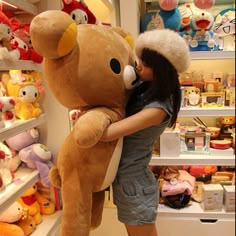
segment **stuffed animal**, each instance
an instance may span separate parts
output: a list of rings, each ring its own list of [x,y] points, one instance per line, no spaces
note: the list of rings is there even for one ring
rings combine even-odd
[[[53,165],[52,158],[52,154],[49,150],[48,147],[40,143],[35,143],[20,150],[19,152],[19,156],[21,161],[26,164],[26,166],[32,169],[36,169],[39,171],[40,179],[43,185],[47,187],[50,187],[49,175],[49,171],[50,169]]]
[[[35,194],[37,191],[37,187],[38,186],[34,185],[28,189],[22,194],[20,198],[17,199],[17,200],[21,205],[24,208],[28,209],[28,213],[32,218],[33,216],[34,222],[35,220],[36,225],[40,224],[42,220],[42,217],[40,211],[40,205],[36,198]]]
[[[1,11],[0,12],[0,60],[4,60],[2,59],[8,60],[15,61],[18,59],[19,55],[18,51],[12,49],[11,45],[10,44],[10,40],[12,36],[12,30],[10,21],[8,17]]]
[[[32,72],[31,74],[29,73],[24,73],[20,70],[11,70],[9,71],[10,77],[7,78],[7,75],[3,78],[6,85],[7,91],[8,96],[11,96],[15,98],[16,102],[15,109],[14,107],[16,117],[23,120],[27,120],[32,118],[36,118],[40,116],[42,114],[42,110],[40,106],[39,101],[41,98],[44,92],[41,79]]]
[[[14,173],[12,172],[11,171],[9,167],[10,160],[12,159],[12,153],[10,149],[2,142],[0,142],[0,171],[2,180],[4,185],[7,185],[12,182],[12,181],[14,177]]]
[[[24,232],[21,227],[16,224],[16,222],[17,222],[23,218],[24,218],[24,211],[20,203],[16,202],[13,203],[13,204],[2,213],[0,215],[0,235],[3,236],[25,236]]]
[[[227,51],[234,51],[235,49],[235,8],[229,8],[222,10],[215,18],[214,24],[213,26],[213,30],[221,40],[219,48],[222,50]]]
[[[77,26],[79,24],[96,24],[97,20],[94,14],[90,11],[88,7],[84,2],[75,0],[62,0],[63,6],[62,11],[63,11],[70,15],[72,19],[76,22]]]
[[[167,28],[175,31],[179,31],[179,30],[181,26],[181,15],[179,10],[176,6],[176,8],[169,10],[160,9],[159,12],[158,12],[162,19],[164,23],[164,28]]]
[[[213,7],[215,3],[215,0],[193,0],[193,2],[197,8],[202,9],[208,9]]]
[[[15,224],[20,227],[23,231],[24,232],[24,236],[28,236],[29,235],[33,232],[34,232],[36,228],[36,224],[32,216],[28,215],[27,217],[23,218],[22,217],[19,221],[18,220]]]
[[[2,120],[4,124],[5,127],[9,127],[10,126],[14,123],[15,117],[14,113],[15,101],[14,97],[6,96],[1,96],[0,99],[0,116],[1,114],[0,120]]]
[[[49,87],[58,101],[67,108],[72,109],[82,108],[88,111],[78,119],[59,150],[56,167],[50,169],[50,178],[53,185],[61,188],[63,203],[63,213],[61,231],[61,236],[88,236],[91,229],[98,227],[101,223],[105,190],[113,181],[118,167],[122,146],[122,139],[106,142],[99,141],[104,131],[110,124],[124,118],[124,109],[127,97],[127,91],[123,80],[125,76],[124,71],[127,66],[136,66],[132,48],[126,40],[130,41],[131,35],[121,28],[84,24],[76,25],[70,17],[65,12],[52,10],[41,13],[31,21],[30,32],[33,46],[38,53],[44,56],[45,67],[44,74]],[[46,39],[50,44],[45,44]]]
[[[183,32],[182,36],[186,39],[186,41],[188,44],[191,51],[206,51],[217,50],[218,44],[219,44],[219,40],[216,34],[213,32],[212,27],[214,22],[214,18],[212,14],[209,12],[205,11],[201,11],[194,14],[191,19],[190,24],[191,31],[189,32]]]

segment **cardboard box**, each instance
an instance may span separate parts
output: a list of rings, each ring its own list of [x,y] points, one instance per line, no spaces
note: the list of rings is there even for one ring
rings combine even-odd
[[[234,211],[235,213],[235,185],[225,185],[223,186],[224,190],[224,207],[225,211]]]
[[[225,93],[223,92],[203,92],[205,93],[201,93],[201,106],[205,108],[220,108],[224,107],[225,97]]]
[[[202,208],[205,210],[217,211],[221,211],[223,207],[223,194],[224,190],[222,186],[219,184],[206,184],[202,186],[203,194]]]
[[[160,156],[163,157],[179,157],[180,153],[180,131],[176,130],[178,131],[164,131],[160,137]]]

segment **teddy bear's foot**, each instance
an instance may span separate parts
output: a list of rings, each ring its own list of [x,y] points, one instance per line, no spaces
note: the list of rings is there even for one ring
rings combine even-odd
[[[61,178],[59,174],[58,168],[55,166],[54,166],[50,169],[49,173],[49,177],[50,181],[52,184],[54,186],[58,188],[61,188]]]

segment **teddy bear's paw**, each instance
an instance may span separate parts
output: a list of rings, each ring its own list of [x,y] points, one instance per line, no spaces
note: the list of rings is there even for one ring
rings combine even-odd
[[[54,186],[58,188],[62,187],[61,186],[61,178],[59,174],[58,168],[55,166],[54,166],[50,169],[49,173],[49,177],[50,181],[52,184]]]

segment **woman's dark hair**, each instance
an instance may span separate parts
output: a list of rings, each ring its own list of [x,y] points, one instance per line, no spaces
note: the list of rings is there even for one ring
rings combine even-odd
[[[178,73],[172,64],[163,56],[156,51],[144,48],[142,52],[141,59],[145,66],[152,68],[153,72],[154,80],[150,82],[143,82],[134,92],[131,96],[127,105],[127,114],[131,108],[132,111],[132,105],[137,102],[137,97],[142,93],[141,101],[142,99],[142,104],[140,108],[145,105],[152,101],[157,100],[163,102],[170,99],[171,103],[173,107],[173,112],[169,126],[171,127],[175,127],[176,122],[181,103],[181,93]],[[138,110],[131,112],[133,113],[138,112]]]

